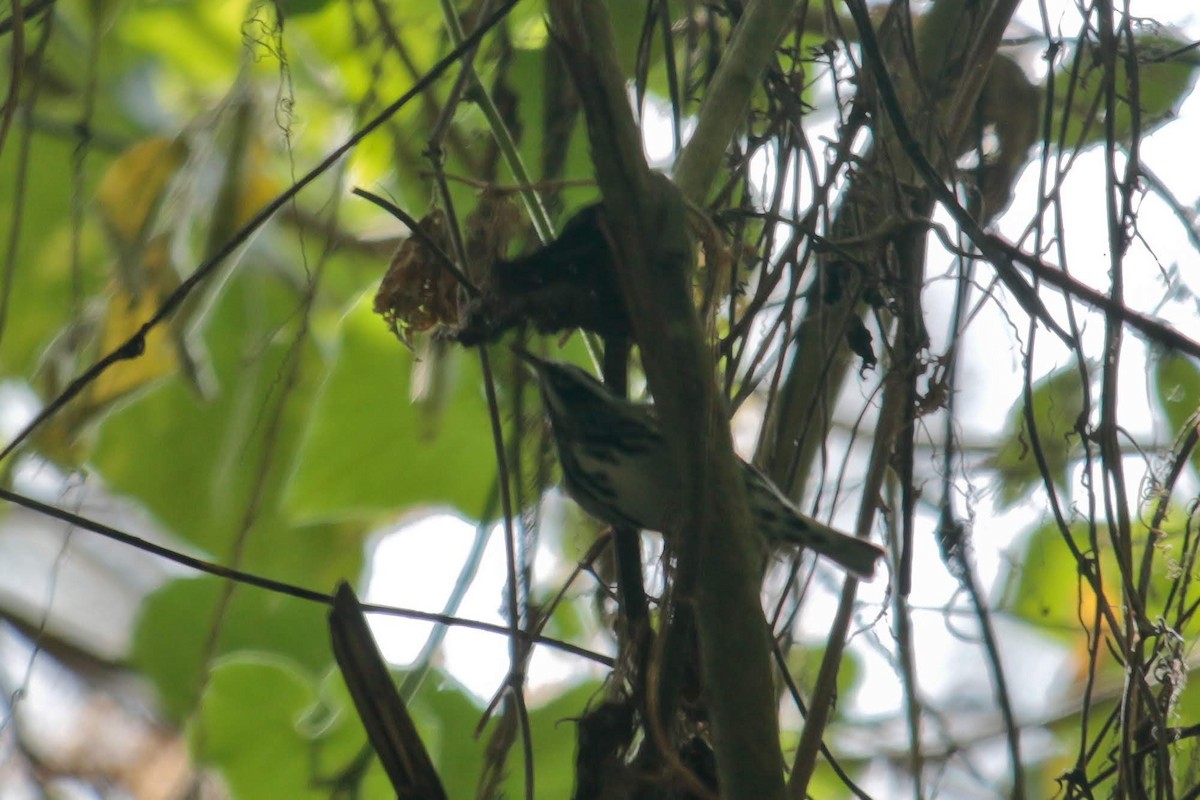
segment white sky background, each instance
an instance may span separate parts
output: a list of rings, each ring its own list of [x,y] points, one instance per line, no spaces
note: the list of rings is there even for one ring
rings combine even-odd
[[[912,597],[917,672],[924,695],[937,704],[956,696],[968,697],[986,721],[996,718],[989,675],[969,616],[955,629],[943,612],[959,588],[940,560],[931,534],[936,520],[927,509],[919,515]],[[474,537],[474,525],[453,517],[437,515],[380,540],[367,597],[374,602],[439,611]],[[1017,311],[1008,323],[994,302],[989,302],[971,325],[961,366],[961,435],[973,444],[998,440],[1021,389],[1021,363],[1027,320]],[[1094,148],[1080,157],[1066,180],[1065,199],[1068,260],[1074,277],[1106,290],[1108,263],[1102,149]],[[996,623],[1018,718],[1029,720],[1050,705],[1064,702],[1066,651],[1018,624],[999,618]],[[854,694],[853,715],[881,720],[880,734],[900,751],[904,746],[904,732],[898,723],[903,698],[899,680],[882,652],[893,650],[888,616],[851,645],[864,667],[864,685]],[[976,485],[974,549],[977,573],[986,588],[1006,574],[1010,549],[1018,553],[1020,537],[1045,519],[1044,500],[1040,493],[1002,516],[995,511],[988,485]],[[1180,118],[1144,139],[1140,156],[1185,205],[1194,205],[1200,192],[1200,162],[1194,155],[1200,128],[1200,92],[1194,92],[1181,109]],[[492,635],[457,629],[448,632],[441,661],[453,676],[482,699],[491,698],[508,669],[507,641]],[[1194,291],[1200,287],[1200,260],[1176,216],[1152,193],[1144,195],[1137,225],[1164,269],[1178,268],[1180,279]],[[1176,432],[1155,429],[1144,343],[1127,333],[1122,359],[1122,422],[1149,451],[1169,445]],[[1166,287],[1145,247],[1135,242],[1126,261],[1128,305],[1172,323],[1192,339],[1200,339],[1200,321],[1194,301],[1160,304]],[[481,569],[458,614],[472,618],[502,623],[504,568],[502,536],[493,535]],[[601,674],[577,658],[539,648],[528,673],[534,695],[559,683]],[[430,626],[393,619],[372,621],[388,657],[401,665],[416,657]],[[1014,241],[1033,215],[1038,179],[1036,162],[1021,178],[1013,205],[996,227],[1001,234]],[[950,280],[928,282],[924,295],[934,352],[941,352],[954,288]],[[1200,36],[1197,13],[1183,14],[1177,1],[1133,2],[1133,14],[1180,24],[1190,39]],[[833,592],[823,591],[808,599],[802,629],[812,644],[822,642],[836,601]],[[646,110],[646,152],[655,163],[670,163],[669,118],[651,108]],[[1033,360],[1039,377],[1069,362],[1067,352],[1042,330]],[[1103,319],[1094,315],[1087,320],[1083,337],[1089,353],[1099,353]],[[886,577],[860,589],[860,598],[875,610],[885,601]],[[944,273],[953,262],[931,236],[930,277]],[[1127,460],[1130,496],[1139,497],[1146,466],[1138,459]],[[817,111],[808,132],[812,142],[832,133],[828,114]],[[1050,20],[1063,20],[1062,36],[1073,39],[1078,14],[1067,5],[1065,14],[1050,13]],[[1016,17],[1035,30],[1042,28],[1035,3],[1025,3]],[[888,796],[886,773],[879,771],[864,786],[881,798]],[[951,776],[942,796],[974,797],[979,785],[955,787]],[[865,399],[853,383],[844,407],[855,415]],[[1005,769],[1006,754],[999,746],[990,764],[998,778]],[[1026,734],[1023,747],[1037,749],[1049,743]],[[593,590],[590,578],[579,581],[576,594]],[[1042,294],[1053,313],[1062,308],[1047,292]],[[977,271],[980,281],[991,280],[989,267]],[[956,607],[967,608],[965,598],[958,597]],[[878,738],[862,746],[878,749]]]

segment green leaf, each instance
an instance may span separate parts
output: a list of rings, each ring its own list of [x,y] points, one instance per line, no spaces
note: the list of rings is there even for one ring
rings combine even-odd
[[[577,743],[577,720],[584,714],[590,704],[601,701],[601,683],[587,682],[562,693],[544,705],[532,710],[529,715],[536,771],[536,796],[550,798],[571,797],[574,784],[574,760]],[[523,777],[520,765],[522,756],[519,743],[510,754],[509,771],[505,797],[524,797]]]
[[[311,14],[322,10],[329,4],[330,0],[281,0],[280,7],[285,17],[290,17],[307,14]]]
[[[1013,562],[1020,565],[1005,592],[1004,605],[1010,607],[1013,614],[1080,649],[1075,654],[1078,666],[1087,662],[1085,629],[1095,619],[1096,597],[1089,583],[1080,576],[1079,566],[1056,525],[1051,523],[1040,528],[1029,538],[1024,555]],[[1185,539],[1188,515],[1174,511],[1166,517],[1161,526],[1162,535],[1154,541],[1145,603],[1147,615],[1165,624],[1176,618],[1177,610],[1163,608],[1163,604],[1179,581],[1180,557]],[[1095,547],[1089,539],[1087,524],[1072,525],[1071,534],[1078,550],[1090,556],[1098,554],[1102,585],[1113,607],[1119,609],[1121,589],[1120,571],[1107,526],[1097,527]],[[1141,564],[1147,547],[1151,546],[1148,528],[1135,517],[1132,533],[1132,557],[1135,564]],[[1191,636],[1193,630],[1177,631],[1182,636]]]
[[[1043,790],[1036,796],[1050,797],[1063,789],[1063,776],[1076,768],[1081,727],[1081,717],[1077,714],[1070,714],[1053,721],[1049,726],[1057,741],[1059,747],[1051,749],[1050,763],[1057,763],[1058,769],[1051,773],[1043,785]],[[1086,768],[1087,777],[1093,780],[1105,771],[1115,767],[1114,756],[1120,753],[1121,726],[1117,725],[1106,725],[1099,728],[1088,751],[1095,754],[1089,761]],[[1116,703],[1104,697],[1086,705],[1091,720],[1108,720],[1114,716]]]
[[[434,673],[434,680],[426,680],[424,689],[406,704],[424,744],[435,764],[448,796],[454,798],[474,796],[483,770],[488,738],[499,717],[494,717],[479,738],[474,735],[484,709],[473,695],[445,673]],[[538,797],[570,797],[574,781],[575,727],[573,723],[598,696],[600,684],[588,682],[567,690],[546,704],[530,709],[530,723],[534,746]],[[327,682],[322,695],[331,711],[331,727],[322,734],[318,771],[325,776],[346,763],[366,740],[343,681],[336,672]],[[509,755],[504,797],[523,797],[520,744]],[[387,785],[381,770],[373,769],[367,777],[368,786]],[[374,793],[363,790],[361,797],[389,796],[386,792]],[[403,676],[396,674],[397,684]]]
[[[408,704],[421,733],[422,738],[437,768],[448,797],[473,797],[481,771],[487,734],[476,737],[474,731],[480,720],[483,710],[473,696],[454,680],[443,674],[423,684],[430,689],[422,691]]]
[[[411,401],[413,358],[372,311],[369,297],[363,297],[343,319],[334,363],[322,392],[311,409],[309,428],[285,495],[285,509],[297,520],[379,516],[419,505],[451,505],[469,515],[477,512],[495,475],[494,446],[477,358],[470,354],[450,354],[458,371],[457,386],[448,396],[445,417],[454,423],[442,427],[434,437],[427,434],[421,411]]]
[[[1055,485],[1062,489],[1067,487],[1069,467],[1080,451],[1075,425],[1083,409],[1083,390],[1078,368],[1068,365],[1034,384],[1032,395],[1033,416],[1039,443]],[[1025,420],[1024,399],[1020,397],[1010,411],[1007,429],[1011,432],[987,463],[998,474],[998,506],[1002,509],[1009,508],[1042,481]]]
[[[277,320],[290,318],[295,308],[295,296],[261,273],[237,272],[220,299],[205,336],[219,389],[211,400],[202,400],[178,378],[138,398],[106,417],[92,460],[113,490],[138,499],[174,532],[221,560],[240,549],[239,567],[321,589],[331,587],[338,578],[357,576],[362,560],[361,542],[367,531],[364,525],[297,527],[281,513],[280,498],[299,441],[307,425],[324,365],[313,345],[293,348],[294,333],[280,333]],[[289,358],[300,359],[296,381],[282,381],[291,369]]]
[[[361,799],[394,797],[389,779],[378,758],[370,759],[364,775],[354,773],[360,766],[357,762],[368,743],[367,738],[351,697],[339,670],[335,667],[326,673],[320,688],[321,704],[306,723],[320,730],[319,746],[313,755],[314,768],[320,781],[327,785],[336,781],[352,791],[351,787],[356,788]]]
[[[826,647],[794,646],[788,654],[789,671],[799,686],[810,686],[814,684],[825,657]],[[856,654],[848,652],[843,658],[837,674],[837,695],[844,698],[849,697],[859,684],[863,676],[862,664]]]
[[[1175,776],[1177,792],[1181,793],[1185,790],[1200,786],[1200,742],[1193,736],[1180,741],[1175,747],[1174,760],[1176,765]],[[1188,674],[1178,674],[1172,677],[1181,681],[1183,686],[1176,701],[1169,721],[1180,726],[1194,725],[1200,718],[1200,681],[1194,669]]]
[[[1140,112],[1140,133],[1144,135],[1175,118],[1177,111],[1194,87],[1200,66],[1200,59],[1194,49],[1185,49],[1188,40],[1157,31],[1134,36],[1138,66],[1138,97]],[[1065,143],[1067,147],[1083,147],[1105,141],[1103,75],[1099,64],[1092,61],[1097,56],[1086,52],[1080,61],[1069,111],[1066,105],[1073,80],[1071,72],[1076,59],[1072,55],[1062,61],[1068,67],[1055,75],[1056,122],[1053,130],[1057,136],[1063,114],[1068,114]],[[1129,102],[1133,90],[1124,67],[1125,53],[1119,53],[1117,68],[1116,136],[1119,143],[1128,143],[1132,132],[1132,119]]]
[[[1078,565],[1056,525],[1052,523],[1039,528],[1029,537],[1024,554],[1013,562],[1020,565],[1014,576],[1015,582],[1006,587],[1004,604],[1010,608],[1013,614],[1058,639],[1081,646],[1085,644],[1081,621],[1093,619],[1095,601],[1090,589],[1079,575]],[[1071,531],[1080,551],[1088,552],[1091,546],[1086,542],[1087,529],[1082,524]],[[1097,535],[1106,541],[1107,537],[1103,530]],[[1103,563],[1109,563],[1112,559],[1106,558]]]
[[[244,800],[275,798],[328,798],[328,790],[313,783],[311,771],[311,736],[301,726],[305,715],[311,711],[317,696],[312,681],[285,660],[251,655],[243,655],[223,662],[213,670],[200,703],[199,714],[189,733],[195,755],[217,767],[229,785],[232,796]]]
[[[826,647],[794,646],[788,655],[789,672],[797,685],[804,689],[813,685],[825,656]],[[837,688],[836,695],[840,700],[838,710],[832,723],[835,727],[841,720],[846,701],[857,690],[865,676],[861,657],[849,650],[844,655],[836,679]],[[809,797],[840,797],[847,796],[844,782],[834,772],[819,764],[809,788]],[[799,743],[803,727],[784,724],[781,731],[782,747],[790,760]],[[842,766],[852,777],[856,777],[866,765],[865,761],[839,756]],[[784,701],[794,714],[790,697],[785,697]]]
[[[22,208],[23,219],[16,259],[9,286],[0,353],[0,371],[28,381],[39,367],[45,348],[73,319],[69,291],[72,281],[72,245],[70,227],[71,170],[74,142],[61,137],[33,136],[28,163]],[[17,183],[19,147],[15,146],[15,131],[0,156],[0,218],[0,253],[7,254],[11,239],[11,223],[19,205],[12,192]],[[85,229],[81,238],[81,262],[85,291],[89,292],[101,282],[99,265],[104,259],[104,241],[97,230]],[[102,160],[95,158],[88,162],[89,172],[102,173]]]
[[[545,94],[546,82],[547,58],[558,58],[558,54],[544,48],[515,50],[508,66],[508,84],[518,99],[516,112],[521,128],[519,151],[527,169],[540,178],[544,176],[545,150],[551,146],[544,123],[547,99]],[[556,178],[592,180],[594,176],[582,114],[579,114],[567,134],[566,154],[561,173]],[[598,199],[597,189],[592,186],[577,186],[563,189],[558,193],[561,209],[575,208]],[[564,221],[568,215],[564,214],[559,219]],[[562,145],[558,142],[554,142],[555,148]]]
[[[1155,398],[1175,434],[1181,436],[1187,427],[1196,424],[1195,414],[1200,408],[1200,369],[1190,360],[1182,357],[1168,355],[1157,359],[1154,365],[1154,376]],[[1192,453],[1192,467],[1200,470],[1200,449]]]
[[[165,709],[174,718],[184,718],[195,702],[206,664],[217,663],[224,654],[255,652],[262,657],[282,658],[318,673],[332,661],[327,631],[324,606],[247,587],[239,587],[224,612],[215,648],[209,653],[209,641],[224,582],[211,578],[171,582],[146,600],[136,630],[131,660],[134,666],[154,681]]]
[[[339,672],[330,669],[318,683],[288,660],[245,653],[226,659],[213,671],[190,732],[194,753],[220,769],[237,798],[273,800],[278,797],[321,798],[336,796],[379,798],[395,796],[387,777],[376,758],[363,765],[358,762],[367,740]],[[470,796],[470,778],[478,772],[468,762],[450,761],[444,772],[459,777],[464,791],[451,796]],[[442,721],[418,710],[418,723],[424,732],[438,727]],[[453,737],[479,749],[469,734]],[[469,718],[476,719],[481,710],[472,705]]]

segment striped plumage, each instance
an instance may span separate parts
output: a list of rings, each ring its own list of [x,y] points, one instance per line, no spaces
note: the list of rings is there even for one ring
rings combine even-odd
[[[679,518],[681,510],[670,505],[679,495],[669,449],[650,407],[615,397],[599,382],[579,367],[519,353],[536,371],[546,412],[551,421],[566,491],[586,512],[605,522],[658,531],[667,530]],[[739,459],[752,515],[767,543],[807,547],[860,577],[870,577],[883,550],[869,541],[839,532],[800,512],[760,471]]]

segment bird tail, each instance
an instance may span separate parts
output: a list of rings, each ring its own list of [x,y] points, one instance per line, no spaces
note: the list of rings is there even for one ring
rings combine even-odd
[[[857,577],[869,580],[874,576],[876,564],[885,552],[881,547],[866,539],[846,534],[807,517],[803,517],[802,521],[806,529],[805,535],[797,543],[805,546],[822,556],[836,563]]]
[[[769,544],[789,544],[809,549],[834,562],[857,577],[867,579],[873,578],[876,564],[885,551],[880,547],[866,539],[843,533],[803,513],[761,472],[749,464],[745,464],[746,485],[755,518],[762,529],[762,533]]]

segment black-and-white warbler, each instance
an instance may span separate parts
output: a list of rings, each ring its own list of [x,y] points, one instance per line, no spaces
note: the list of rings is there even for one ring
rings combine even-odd
[[[679,509],[670,506],[678,494],[669,450],[651,406],[618,398],[585,371],[573,365],[541,359],[524,352],[517,353],[536,370],[545,408],[553,430],[566,491],[584,510],[601,521],[657,531],[667,530],[678,518]],[[869,541],[842,533],[800,512],[764,474],[739,458],[739,467],[744,478],[751,514],[767,544],[807,547],[860,577],[870,577],[883,550]]]

